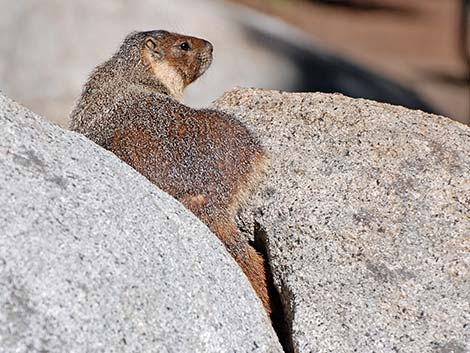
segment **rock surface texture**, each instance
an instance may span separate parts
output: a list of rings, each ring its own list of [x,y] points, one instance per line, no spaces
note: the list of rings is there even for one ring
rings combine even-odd
[[[215,236],[200,222],[171,197],[157,189],[144,178],[113,156],[82,137],[54,126],[0,95],[0,352],[222,352],[281,352],[280,346],[261,305],[243,274]]]
[[[314,94],[290,94],[273,91],[242,89],[227,93],[213,105],[234,114],[259,135],[272,158],[269,172],[258,194],[241,217],[241,224],[248,229],[254,224],[258,236],[267,238],[267,246],[275,282],[280,290],[292,332],[292,345],[295,352],[446,352],[462,353],[470,351],[470,128],[443,117],[360,99],[356,100],[339,95]]]

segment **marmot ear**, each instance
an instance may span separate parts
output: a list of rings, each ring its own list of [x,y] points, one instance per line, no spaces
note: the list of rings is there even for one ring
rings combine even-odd
[[[157,43],[155,39],[151,37],[149,37],[145,39],[145,47],[149,48],[148,49],[153,51],[159,58],[162,56],[157,45]]]
[[[151,37],[149,37],[145,39],[145,45],[148,49],[153,50],[156,48],[157,44],[155,40]]]

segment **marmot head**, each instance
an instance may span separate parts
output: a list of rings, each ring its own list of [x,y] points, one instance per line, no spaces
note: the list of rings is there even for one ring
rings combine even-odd
[[[129,56],[138,60],[139,64],[143,64],[147,70],[144,72],[151,75],[168,89],[171,95],[175,98],[180,99],[183,91],[186,86],[193,82],[205,72],[212,62],[212,54],[213,48],[211,43],[205,40],[198,38],[169,32],[162,30],[157,31],[133,32],[127,36],[117,54],[117,56],[125,60],[130,60]]]

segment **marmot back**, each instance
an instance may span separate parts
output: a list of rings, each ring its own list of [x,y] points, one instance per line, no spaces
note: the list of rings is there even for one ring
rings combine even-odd
[[[212,45],[205,40],[163,31],[131,32],[114,57],[96,68],[85,85],[80,98],[71,114],[71,129],[83,134],[98,144],[111,151],[146,177],[157,186],[177,199],[203,221],[218,236],[246,274],[269,314],[271,313],[271,303],[267,288],[266,265],[262,256],[255,251],[237,229],[234,217],[260,175],[266,160],[265,154],[259,143],[247,129],[233,117],[215,110],[198,110],[187,107],[179,102],[184,88],[203,74],[212,62]]]

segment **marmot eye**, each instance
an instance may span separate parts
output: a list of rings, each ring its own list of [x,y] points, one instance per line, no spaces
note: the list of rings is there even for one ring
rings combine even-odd
[[[180,49],[184,50],[185,51],[189,50],[190,48],[189,44],[186,42],[184,42],[180,44]]]

